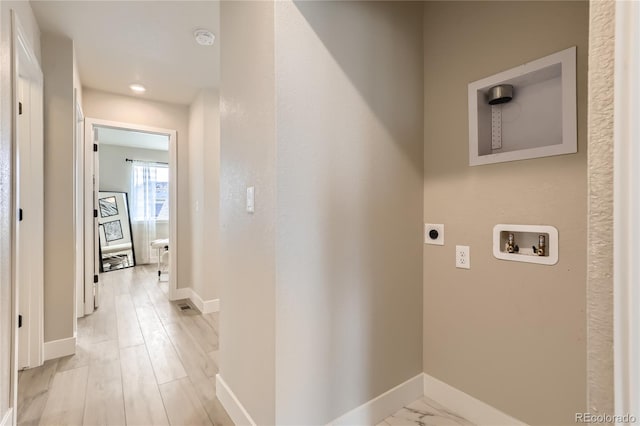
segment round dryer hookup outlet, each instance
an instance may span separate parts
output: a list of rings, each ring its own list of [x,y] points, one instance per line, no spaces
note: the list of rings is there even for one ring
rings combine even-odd
[[[444,245],[444,224],[424,224],[424,243],[432,245]]]

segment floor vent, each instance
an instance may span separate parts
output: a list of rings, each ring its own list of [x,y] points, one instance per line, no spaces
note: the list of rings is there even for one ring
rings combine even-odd
[[[178,303],[177,305],[181,311],[190,310],[193,308],[187,303],[183,302],[182,303]]]

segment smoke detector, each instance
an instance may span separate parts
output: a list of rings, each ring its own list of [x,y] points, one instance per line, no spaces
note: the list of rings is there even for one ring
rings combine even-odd
[[[215,35],[211,31],[204,29],[196,29],[194,32],[194,36],[196,41],[199,45],[206,46],[210,46],[214,44],[215,39]]]

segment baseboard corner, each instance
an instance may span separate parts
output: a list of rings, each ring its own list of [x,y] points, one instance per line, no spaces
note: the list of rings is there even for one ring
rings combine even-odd
[[[76,343],[76,337],[74,336],[68,338],[60,339],[47,342],[44,342],[44,361],[71,355],[75,355]]]
[[[357,407],[329,423],[329,425],[334,426],[377,424],[403,407],[422,397],[423,389],[423,374],[421,373],[404,382]]]
[[[177,300],[190,299],[192,291],[191,288],[187,287],[185,288],[179,288],[175,290],[174,296],[171,301],[173,301]]]
[[[206,314],[220,311],[219,310],[219,299],[203,300],[201,296],[192,288],[189,288],[189,294],[187,298],[195,305],[202,314]]]
[[[235,425],[248,425],[255,426],[257,425],[225,381],[220,374],[216,374],[216,395],[225,410]]]
[[[450,410],[479,426],[526,426],[526,423],[514,418],[494,407],[424,372],[424,387],[423,392],[424,396],[433,400],[441,404]]]

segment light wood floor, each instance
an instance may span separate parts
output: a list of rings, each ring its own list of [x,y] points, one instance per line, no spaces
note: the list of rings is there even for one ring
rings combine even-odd
[[[101,274],[102,288],[100,308],[92,315],[79,319],[76,355],[46,362],[43,366],[19,373],[18,424],[27,425],[234,425],[215,396],[215,375],[217,371],[218,335],[218,314],[201,314],[195,310],[182,310],[167,300],[165,293],[156,280],[156,270],[152,267],[144,266]]]

